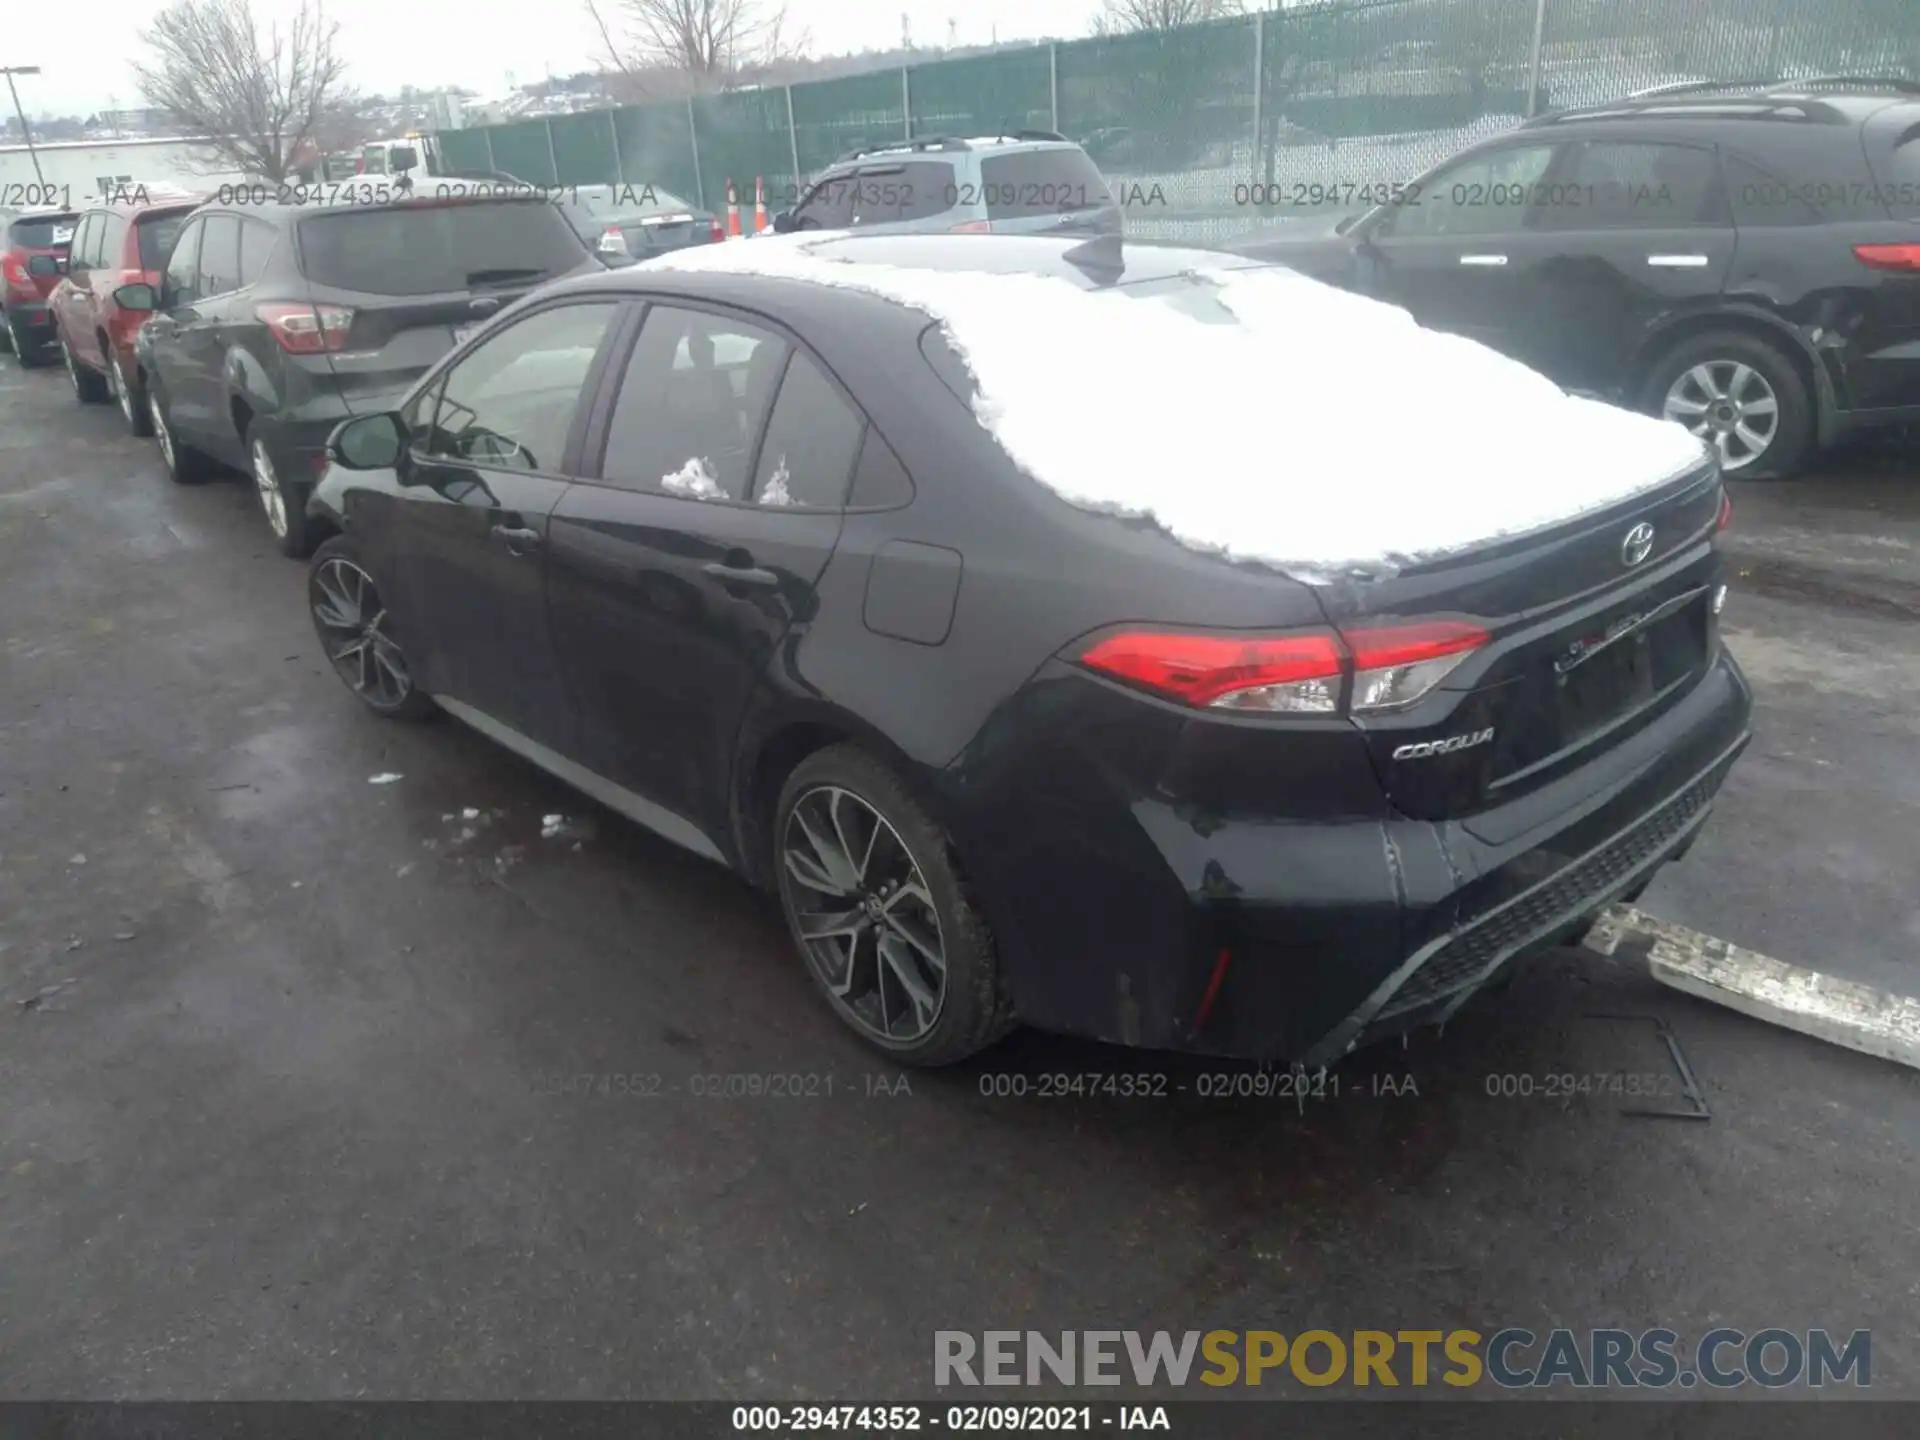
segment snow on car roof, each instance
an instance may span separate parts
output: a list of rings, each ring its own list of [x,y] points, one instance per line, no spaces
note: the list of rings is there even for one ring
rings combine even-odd
[[[1422,328],[1405,311],[1298,275],[1223,255],[1219,269],[1197,264],[1191,282],[1229,314],[1208,317],[1158,283],[1136,298],[1124,284],[1092,289],[1059,276],[875,263],[818,253],[825,236],[765,238],[676,251],[645,263],[659,268],[755,273],[865,291],[920,310],[939,322],[976,379],[975,415],[1026,474],[1079,508],[1150,520],[1186,545],[1318,581],[1357,571],[1388,571],[1548,528],[1658,488],[1708,459],[1705,445],[1681,426],[1566,393],[1540,374],[1472,340]]]

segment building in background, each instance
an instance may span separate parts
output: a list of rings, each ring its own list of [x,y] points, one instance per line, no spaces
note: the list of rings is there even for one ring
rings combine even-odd
[[[40,174],[36,175],[34,156],[24,144],[0,145],[0,194],[40,182],[65,189],[68,202],[75,205],[118,187],[163,186],[206,191],[247,178],[238,171],[224,167],[203,145],[190,138],[148,138],[89,141],[34,141]]]

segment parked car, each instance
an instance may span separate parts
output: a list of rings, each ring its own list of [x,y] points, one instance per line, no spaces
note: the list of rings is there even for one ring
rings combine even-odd
[[[1127,1043],[1314,1063],[1451,1011],[1513,956],[1570,935],[1688,848],[1746,736],[1751,696],[1717,637],[1725,495],[1709,450],[1668,426],[1565,395],[1524,368],[1277,269],[1199,251],[1044,238],[831,237],[711,247],[548,287],[439,364],[394,411],[344,423],[311,504],[310,606],[321,646],[346,684],[379,716],[415,718],[443,709],[642,825],[778,894],[803,962],[836,1013],[867,1041],[901,1061],[935,1065],[975,1052],[1015,1021]],[[1394,521],[1387,498],[1347,474],[1311,474],[1292,505],[1263,488],[1240,504],[1227,478],[1113,464],[1115,425],[1090,422],[1108,390],[1056,406],[1081,375],[1030,359],[1036,322],[1057,347],[1093,342],[1150,396],[1228,381],[1257,394],[1261,354],[1354,398],[1380,377],[1499,371],[1406,459],[1454,496],[1429,516],[1472,508],[1505,426],[1503,497],[1528,510],[1538,428],[1559,432],[1591,476],[1615,484],[1616,433],[1660,452],[1662,469],[1580,514],[1434,558],[1321,582],[1210,552],[1042,484],[1013,459],[1002,432],[1167,498],[1209,490],[1230,533],[1306,531],[1350,512],[1373,534]],[[1392,366],[1309,350],[1328,306],[1394,330]],[[1160,456],[1343,425],[1322,412],[1288,416],[1285,394],[1229,441],[1167,431]],[[1267,289],[1244,348],[1217,272],[1239,265]],[[981,418],[975,361],[988,366],[1003,419],[1024,376],[1032,407],[1005,433]],[[933,313],[986,327],[994,352],[958,351]],[[902,301],[959,281],[966,291],[944,311]]]
[[[1082,148],[1057,133],[1033,130],[1002,136],[968,138],[934,136],[852,152],[821,173],[793,208],[772,217],[775,231],[855,229],[880,233],[937,232],[1036,234],[1075,233],[1121,234],[1124,217],[1100,172]]]
[[[609,265],[629,264],[687,246],[721,242],[728,237],[719,218],[670,192],[646,184],[621,184],[574,186],[556,192],[557,202],[582,238]]]
[[[152,434],[148,397],[141,385],[126,379],[139,373],[133,342],[149,312],[124,309],[114,297],[127,284],[158,285],[165,260],[189,216],[206,197],[142,187],[123,200],[82,212],[72,240],[67,272],[49,297],[58,343],[77,399],[85,404],[114,398],[134,435]]]
[[[16,213],[6,224],[4,250],[0,250],[0,344],[13,351],[23,367],[43,363],[56,331],[48,301],[65,270],[78,213],[69,209],[30,209]]]
[[[209,205],[192,214],[169,255],[158,287],[128,285],[115,293],[122,309],[156,311],[138,334],[131,384],[143,390],[168,474],[181,484],[203,478],[214,460],[249,472],[278,545],[287,555],[304,555],[309,545],[304,502],[321,465],[327,435],[346,416],[384,410],[465,335],[533,288],[558,277],[603,269],[552,205],[527,197],[409,198],[385,204]]]
[[[1406,306],[1422,323],[1472,336],[1521,359],[1564,385],[1678,420],[1718,446],[1726,473],[1754,479],[1792,475],[1813,450],[1860,429],[1920,421],[1920,87],[1897,81],[1837,81],[1664,92],[1612,104],[1549,114],[1463,152],[1367,212],[1280,224],[1228,247]]]

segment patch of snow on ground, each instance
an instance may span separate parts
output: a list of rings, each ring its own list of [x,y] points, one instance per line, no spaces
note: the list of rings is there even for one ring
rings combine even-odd
[[[1151,520],[1191,548],[1269,564],[1312,580],[1350,569],[1389,569],[1551,526],[1655,488],[1704,460],[1704,445],[1680,426],[1567,394],[1543,376],[1471,340],[1420,328],[1407,312],[1277,268],[1221,269],[1196,252],[1196,283],[1208,284],[1239,324],[1201,322],[1167,304],[1082,288],[1053,276],[910,268],[823,257],[811,251],[844,238],[808,236],[676,251],[650,262],[667,268],[749,270],[863,290],[915,307],[940,321],[978,381],[975,415],[1026,473],[1077,507]]]
[[[400,774],[391,772],[383,772],[369,777],[368,783],[375,785],[385,785],[397,782],[404,777]]]
[[[678,471],[662,476],[661,485],[667,492],[685,497],[710,500],[728,498],[713,474],[708,461],[701,457],[691,457]]]

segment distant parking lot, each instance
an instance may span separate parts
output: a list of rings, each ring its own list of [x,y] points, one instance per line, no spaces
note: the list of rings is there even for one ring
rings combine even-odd
[[[1910,1074],[1661,991],[1626,962],[1568,951],[1537,962],[1446,1029],[1341,1066],[1337,1097],[1037,1098],[1045,1075],[1198,1070],[1194,1064],[1020,1033],[956,1072],[906,1074],[875,1059],[814,999],[771,905],[452,724],[411,730],[367,721],[315,653],[299,567],[276,554],[246,481],[177,489],[106,407],[76,407],[63,372],[0,366],[0,1312],[0,1396],[755,1397],[928,1395],[937,1329],[1626,1327],[1873,1330],[1876,1393],[1920,1395],[1912,1317],[1920,1095]],[[1736,489],[1730,641],[1756,686],[1758,736],[1698,848],[1642,901],[1653,912],[1800,963],[1920,994],[1912,837],[1920,827],[1920,453],[1893,443],[1838,454],[1804,482]],[[1661,1069],[1653,1020],[1670,1023],[1708,1092],[1706,1124],[1624,1117],[1615,1098],[1526,1094],[1510,1077]],[[726,1077],[776,1074],[805,1080],[779,1097]]]

